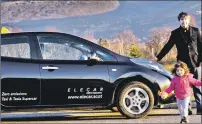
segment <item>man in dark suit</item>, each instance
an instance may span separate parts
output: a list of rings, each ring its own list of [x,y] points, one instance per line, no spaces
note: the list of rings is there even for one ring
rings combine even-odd
[[[201,69],[200,64],[202,61],[202,42],[200,32],[198,28],[190,26],[190,15],[187,14],[189,13],[182,12],[178,15],[178,19],[180,23],[180,27],[172,31],[171,34],[170,38],[158,55],[156,56],[157,57],[152,59],[155,61],[160,61],[171,49],[174,45],[176,45],[177,51],[177,61],[182,61],[186,63],[190,69],[190,72],[195,75],[194,76],[196,79],[201,80]],[[197,114],[201,114],[202,112],[202,103],[201,98],[202,96],[201,87],[197,87],[193,86],[194,95],[197,106]],[[192,112],[190,108],[189,110],[189,114],[192,114]]]

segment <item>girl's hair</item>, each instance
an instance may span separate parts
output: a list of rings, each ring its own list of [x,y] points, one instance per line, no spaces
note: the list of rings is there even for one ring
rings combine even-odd
[[[186,75],[187,74],[189,73],[189,69],[186,63],[182,62],[183,61],[178,61],[175,65],[172,71],[173,74],[176,75],[176,71],[178,67],[180,67],[184,69]]]

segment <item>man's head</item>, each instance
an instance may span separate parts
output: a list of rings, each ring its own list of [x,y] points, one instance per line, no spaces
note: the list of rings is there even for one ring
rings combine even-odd
[[[178,16],[178,20],[180,21],[181,28],[182,27],[187,29],[189,27],[190,21],[190,15],[189,14],[185,12],[181,12]]]

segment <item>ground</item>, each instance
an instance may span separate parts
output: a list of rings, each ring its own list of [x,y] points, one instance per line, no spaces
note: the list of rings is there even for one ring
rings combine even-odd
[[[70,123],[122,123],[178,123],[180,122],[180,118],[178,110],[175,106],[166,106],[163,108],[154,108],[151,113],[147,116],[143,118],[139,119],[127,119],[124,117],[118,112],[112,112],[109,110],[68,110],[62,109],[48,110],[34,111],[29,111],[7,112],[3,112],[1,115],[2,120],[2,124],[12,124],[10,123],[19,124],[33,124],[35,123],[40,124],[49,123],[53,124]],[[197,109],[193,108],[193,112],[194,114],[190,116],[190,123],[201,123],[202,121],[201,115],[196,115],[196,110]]]

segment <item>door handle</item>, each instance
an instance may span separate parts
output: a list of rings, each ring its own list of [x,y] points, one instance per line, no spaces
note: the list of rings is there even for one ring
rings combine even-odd
[[[44,70],[56,70],[60,68],[57,67],[45,66],[41,68]]]

